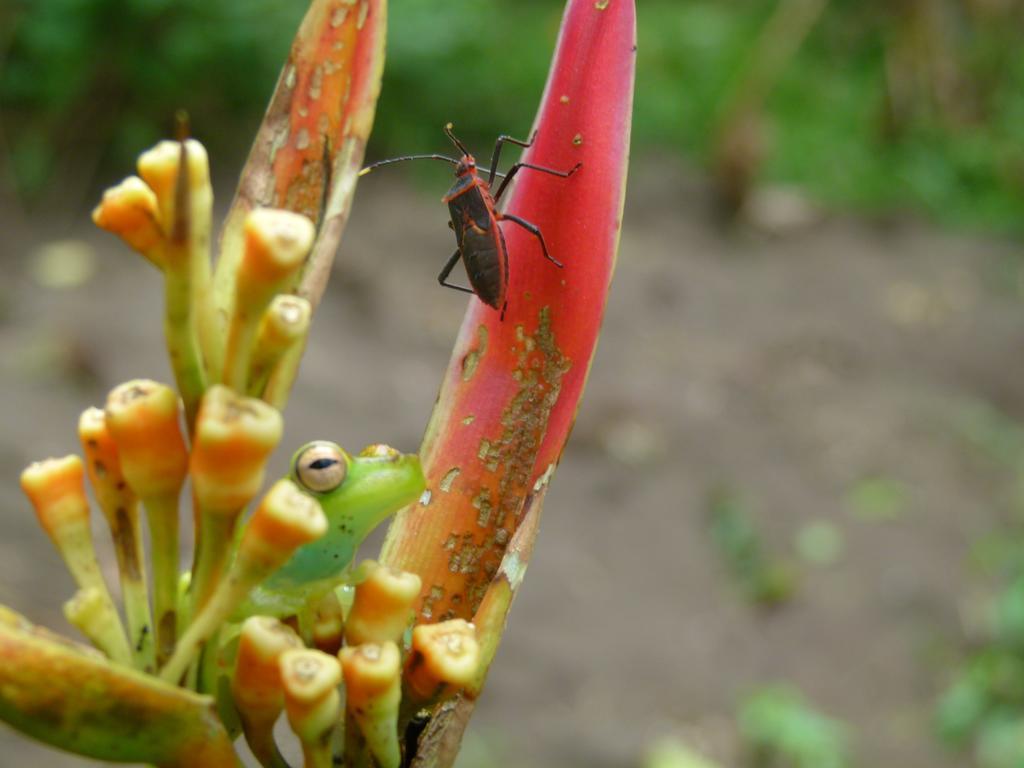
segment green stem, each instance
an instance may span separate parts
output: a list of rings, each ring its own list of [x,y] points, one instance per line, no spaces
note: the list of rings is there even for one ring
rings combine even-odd
[[[151,673],[155,670],[155,645],[152,618],[149,603],[148,586],[144,567],[145,559],[137,509],[126,510],[120,509],[112,510],[114,514],[108,515],[118,566],[130,646],[135,667]]]
[[[254,586],[267,576],[267,571],[256,567],[251,567],[237,561],[227,575],[219,581],[216,588],[203,607],[195,616],[177,644],[171,657],[160,673],[160,677],[169,682],[177,683],[195,658],[203,644],[217,632],[221,625],[248,594]]]
[[[196,332],[196,321],[192,285],[187,262],[179,257],[168,258],[168,267],[165,273],[165,293],[166,301],[165,330],[168,352],[178,389],[184,403],[188,433],[192,434],[200,400],[205,389],[204,375]]]
[[[280,356],[271,373],[261,399],[282,413],[287,404],[293,384],[297,376],[300,363],[305,349],[306,339],[298,340],[286,351]]]
[[[225,515],[200,510],[199,517],[200,528],[196,545],[196,553],[190,590],[191,596],[191,616],[197,616],[210,597],[222,575],[233,545],[234,535],[238,514]]]
[[[158,665],[168,658],[174,650],[177,634],[177,598],[179,571],[179,537],[178,500],[176,495],[143,499],[149,521],[153,574],[154,611],[156,642],[156,656]]]

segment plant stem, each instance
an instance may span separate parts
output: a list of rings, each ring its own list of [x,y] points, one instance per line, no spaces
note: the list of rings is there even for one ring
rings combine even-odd
[[[177,635],[177,598],[179,571],[179,541],[178,496],[168,495],[143,499],[149,524],[153,575],[153,590],[157,664],[163,663],[173,653]]]
[[[237,516],[210,513],[204,510],[199,511],[199,523],[200,527],[197,538],[195,563],[193,567],[191,587],[191,616],[196,617],[210,597],[223,573],[224,567],[232,548]]]
[[[165,275],[165,298],[166,302],[165,331],[168,352],[178,389],[184,403],[188,433],[192,434],[198,407],[205,385],[196,333],[191,279],[187,270],[171,263],[175,259],[168,259],[169,263]]]
[[[145,559],[137,508],[133,514],[127,514],[123,520],[115,516],[111,529],[118,566],[129,639],[135,665],[144,671],[153,672],[155,661],[155,644],[152,618],[150,610],[147,579],[144,568]]]

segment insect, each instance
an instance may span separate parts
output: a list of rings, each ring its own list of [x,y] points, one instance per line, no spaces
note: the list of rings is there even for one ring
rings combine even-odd
[[[497,169],[503,146],[508,143],[527,148],[533,145],[536,134],[527,142],[503,134],[497,139],[485,180],[479,173],[476,161],[465,145],[454,135],[452,123],[448,123],[443,130],[462,155],[459,159],[439,154],[411,155],[383,160],[372,164],[360,171],[360,177],[381,166],[409,160],[432,159],[454,164],[456,180],[443,198],[448,205],[451,219],[449,225],[455,234],[458,247],[439,273],[438,281],[442,286],[477,295],[485,304],[505,314],[509,273],[509,254],[499,222],[508,221],[521,227],[536,237],[544,257],[559,269],[564,265],[551,255],[541,231],[536,225],[517,216],[497,210],[497,204],[511,181],[520,170],[529,169],[564,178],[571,176],[583,166],[580,162],[566,172],[524,162],[514,163],[506,174],[498,174]],[[448,281],[449,276],[460,259],[464,264],[471,287],[467,288]],[[501,183],[492,195],[491,189],[496,177],[501,177]]]

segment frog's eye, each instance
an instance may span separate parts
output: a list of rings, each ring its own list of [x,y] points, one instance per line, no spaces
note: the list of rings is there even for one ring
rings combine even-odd
[[[308,490],[315,493],[326,493],[337,489],[345,480],[348,470],[348,463],[346,455],[337,445],[327,442],[314,442],[300,452],[295,462],[295,475],[299,483]]]

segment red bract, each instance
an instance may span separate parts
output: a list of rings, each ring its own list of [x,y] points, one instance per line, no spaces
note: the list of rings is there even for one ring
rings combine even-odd
[[[383,557],[391,565],[420,574],[425,583],[420,610],[422,619],[472,618],[498,571],[505,551],[527,513],[536,510],[571,429],[594,352],[616,256],[626,180],[635,58],[635,10],[633,0],[569,0],[556,53],[536,124],[537,137],[524,161],[565,171],[582,162],[582,168],[568,180],[523,169],[503,209],[540,226],[552,255],[566,264],[561,271],[543,258],[536,239],[518,227],[504,226],[511,263],[506,317],[472,298],[421,451],[429,489],[420,502],[403,511],[390,530]],[[520,575],[505,568],[500,575],[516,583]]]

